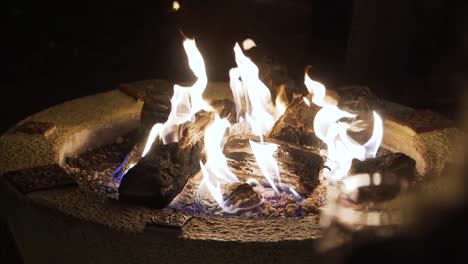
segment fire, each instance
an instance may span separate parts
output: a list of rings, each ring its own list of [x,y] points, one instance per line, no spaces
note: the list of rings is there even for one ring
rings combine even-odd
[[[143,157],[147,154],[156,138],[159,137],[161,132],[164,127],[164,125],[160,123],[154,124],[151,130],[146,143],[143,151],[141,156]]]
[[[275,112],[273,104],[271,100],[271,94],[268,88],[259,78],[259,68],[252,62],[250,58],[246,57],[237,42],[234,49],[236,63],[238,67],[230,70],[230,80],[231,88],[236,106],[237,117],[239,121],[248,119],[250,119],[242,125],[248,124],[253,131],[254,134],[260,136],[265,135],[273,127],[275,120],[274,118]],[[251,127],[254,123],[256,128]]]
[[[382,179],[380,173],[368,174],[348,175],[353,159],[357,159],[362,160],[375,157],[383,138],[383,123],[381,117],[375,112],[373,112],[373,132],[371,137],[365,144],[361,145],[354,141],[346,132],[353,131],[357,132],[363,129],[361,127],[363,121],[355,121],[351,123],[343,122],[340,119],[347,118],[355,118],[356,115],[349,113],[338,108],[335,101],[327,100],[325,86],[318,82],[311,80],[306,71],[304,82],[309,91],[313,96],[312,102],[321,108],[315,116],[313,125],[316,136],[324,142],[327,146],[327,161],[325,164],[331,171],[324,176],[333,183],[329,188],[327,194],[327,205],[322,212],[320,221],[322,225],[328,226],[333,218],[346,225],[381,225],[384,221],[385,215],[379,212],[363,212],[353,208],[347,207],[339,203],[339,198],[341,194],[348,195],[356,192],[360,187],[372,185],[379,185]],[[338,181],[342,182],[339,189],[334,183]],[[310,104],[304,96],[306,104]]]
[[[375,112],[373,113],[374,121],[374,127],[372,137],[364,145],[360,145],[348,136],[347,132],[353,130],[358,130],[359,121],[353,123],[341,122],[340,120],[344,118],[353,118],[357,116],[340,109],[335,105],[326,100],[326,90],[324,85],[311,79],[306,72],[304,82],[309,91],[313,96],[312,102],[318,106],[322,107],[316,115],[314,119],[314,129],[316,136],[324,142],[327,146],[327,161],[325,165],[332,170],[326,178],[335,181],[346,177],[351,166],[353,159],[357,159],[362,160],[366,158],[375,157],[382,140],[383,134],[383,123],[379,115]]]
[[[239,180],[236,175],[233,174],[228,167],[227,161],[222,151],[223,147],[222,144],[226,132],[230,127],[230,123],[225,119],[221,119],[216,114],[214,122],[210,126],[206,128],[204,137],[205,149],[207,160],[205,164],[200,161],[201,170],[203,178],[198,189],[198,196],[203,196],[205,190],[207,190],[210,195],[222,209],[224,212],[231,213],[235,213],[241,210],[245,210],[253,208],[259,205],[254,205],[247,208],[237,207],[234,205],[227,204],[224,198],[223,191],[223,187],[230,183],[238,182]]]
[[[223,152],[223,145],[227,133],[252,134],[260,137],[260,142],[248,140],[257,164],[266,180],[277,195],[280,191],[278,185],[281,181],[279,166],[274,156],[280,146],[272,143],[263,142],[263,136],[268,134],[275,122],[286,110],[288,102],[284,86],[279,87],[275,102],[273,104],[269,88],[259,79],[259,69],[249,57],[245,55],[237,42],[234,47],[234,53],[237,66],[229,71],[230,84],[236,109],[236,123],[231,125],[227,119],[221,118],[216,114],[212,123],[205,128],[204,139],[206,162],[200,161],[202,180],[198,189],[197,197],[205,197],[209,195],[224,212],[233,213],[255,207],[241,208],[226,203],[224,195],[225,186],[241,181],[229,168],[227,160]],[[353,159],[361,160],[375,156],[382,141],[383,133],[383,122],[379,115],[374,111],[373,133],[370,139],[364,144],[360,145],[348,135],[348,131],[359,131],[362,121],[342,122],[343,118],[355,118],[355,115],[339,109],[336,102],[327,97],[325,85],[313,80],[308,76],[306,71],[304,82],[312,98],[303,97],[304,102],[310,107],[312,102],[320,108],[313,120],[313,126],[316,136],[327,145],[327,160],[325,164],[331,171],[325,177],[332,182],[341,181],[343,193],[350,193],[362,186],[373,184],[380,185],[381,176],[364,174],[351,177],[347,177]],[[192,122],[196,113],[202,110],[207,111],[214,111],[212,107],[202,98],[208,82],[204,60],[193,39],[186,39],[183,44],[190,68],[197,78],[196,82],[189,88],[174,84],[174,92],[171,101],[171,111],[166,122],[155,124],[150,131],[142,156],[148,154],[155,140],[161,140],[165,144],[178,141],[182,135],[181,130]],[[255,44],[252,40],[248,39],[242,43],[245,50],[252,48]],[[286,186],[285,190],[289,190],[295,197],[301,197],[291,186]],[[256,179],[248,179],[248,184],[260,185]],[[331,208],[339,208],[336,204]]]
[[[177,1],[173,1],[172,4],[172,8],[174,12],[175,10],[175,12],[179,10],[180,8],[181,7],[179,2]]]
[[[242,46],[244,50],[249,50],[255,47],[256,47],[256,43],[251,39],[247,38],[249,39],[245,39],[242,43]]]
[[[203,93],[206,88],[208,81],[204,60],[193,39],[187,39],[182,43],[188,58],[189,66],[194,74],[197,78],[197,81],[190,87],[185,87],[178,85],[174,85],[174,92],[171,101],[171,111],[167,120],[164,124],[159,123],[154,125],[148,137],[142,156],[145,156],[153,144],[156,139],[161,139],[165,145],[172,142],[176,142],[180,139],[183,124],[187,122],[191,122],[194,115],[202,109],[210,109],[210,107],[203,99]]]
[[[324,102],[326,91],[326,89],[324,85],[319,82],[313,80],[308,76],[307,71],[309,67],[306,69],[305,76],[305,80],[304,82],[310,94],[314,95],[313,96],[312,102],[318,106],[324,106],[325,104],[325,100]]]
[[[226,130],[230,129],[231,125],[227,119],[220,119],[217,114],[214,121],[211,125],[206,128],[204,137],[205,151],[207,161],[205,165],[218,179],[227,182],[234,182],[238,181],[237,176],[232,173],[228,168],[227,161],[222,151],[222,145]]]
[[[286,110],[287,105],[288,103],[288,99],[286,94],[284,85],[281,85],[278,92],[275,102],[275,106],[277,111],[277,118],[278,118],[283,115]]]

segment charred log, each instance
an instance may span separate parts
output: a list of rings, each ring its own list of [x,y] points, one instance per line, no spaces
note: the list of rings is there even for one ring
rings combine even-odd
[[[156,208],[162,208],[169,204],[177,194],[181,192],[190,177],[196,174],[200,169],[199,161],[204,159],[203,149],[204,150],[203,138],[205,129],[212,121],[214,117],[214,113],[205,112],[201,112],[196,115],[196,121],[192,124],[184,131],[185,133],[180,141],[165,145],[159,144],[154,144],[148,154],[144,157],[132,168],[125,175],[119,187],[119,200],[141,204]]]
[[[401,153],[392,153],[375,158],[367,159],[363,161],[353,160],[352,167],[350,171],[350,175],[363,173],[367,173],[372,175],[376,173],[380,174],[379,180],[376,181],[374,177],[372,185],[359,188],[359,195],[358,202],[375,201],[381,201],[394,198],[401,190],[402,186],[415,180],[416,172],[415,167],[416,163],[413,159],[406,155]]]
[[[275,155],[278,165],[280,171],[281,181],[286,186],[292,186],[298,192],[303,195],[307,195],[312,192],[319,183],[319,177],[320,171],[323,167],[324,163],[323,157],[318,154],[318,149],[306,149],[283,141],[271,139],[266,139],[266,141],[279,145],[278,151]],[[228,164],[233,173],[242,179],[255,178],[264,185],[268,185],[259,168],[249,143],[250,138],[241,136],[231,136],[228,140],[224,148],[224,152],[228,160]]]
[[[310,146],[319,147],[322,145],[322,141],[316,137],[313,127],[314,118],[320,108],[314,104],[307,105],[302,96],[296,96],[288,106],[284,114],[277,120],[270,133],[269,137],[303,146]]]

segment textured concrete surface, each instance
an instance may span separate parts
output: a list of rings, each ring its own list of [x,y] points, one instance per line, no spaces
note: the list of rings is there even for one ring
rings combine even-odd
[[[70,155],[90,147],[92,143],[97,145],[104,144],[114,135],[123,133],[137,126],[141,109],[143,103],[135,100],[116,89],[108,92],[81,98],[60,104],[33,115],[20,122],[18,126],[27,121],[47,122],[55,124],[56,128],[50,135],[46,136],[38,134],[27,134],[19,132],[9,131],[0,137],[0,174],[10,171],[26,168],[61,163],[66,155]]]

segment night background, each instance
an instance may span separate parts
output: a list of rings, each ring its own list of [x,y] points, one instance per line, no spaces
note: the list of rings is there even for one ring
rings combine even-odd
[[[175,82],[193,79],[182,45],[183,35],[194,37],[204,57],[210,81],[228,81],[228,70],[235,65],[232,49],[235,43],[250,37],[274,61],[285,65],[291,77],[300,84],[306,65],[313,65],[313,77],[329,87],[354,84],[368,85],[372,91],[382,98],[417,108],[432,109],[452,119],[457,119],[464,104],[463,97],[468,81],[468,25],[467,21],[468,3],[462,0],[428,0],[424,1],[406,0],[383,1],[345,0],[240,0],[234,1],[190,0],[180,1],[181,9],[177,12],[172,12],[172,1],[161,0],[145,1],[128,1],[116,0],[109,3],[78,1],[7,1],[2,7],[1,76],[2,102],[0,106],[2,117],[0,132],[3,132],[27,116],[64,101],[113,89],[120,83],[149,79],[168,79]],[[457,257],[466,245],[466,211],[453,213],[444,213],[443,224],[434,228],[434,232],[421,239],[391,241],[384,245],[372,245],[374,252],[392,256],[392,249],[405,250],[405,246],[434,238],[427,248],[413,248],[430,260],[435,251]],[[445,242],[460,239],[459,233],[464,237],[457,247],[448,246]],[[14,255],[11,243],[7,241],[0,247]],[[366,254],[356,249],[356,260]]]

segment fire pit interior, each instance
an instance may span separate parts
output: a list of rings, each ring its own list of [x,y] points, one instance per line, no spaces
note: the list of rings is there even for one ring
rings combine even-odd
[[[190,214],[226,217],[231,216],[255,218],[318,216],[319,211],[333,192],[345,192],[343,199],[356,203],[366,201],[375,202],[392,198],[399,193],[402,184],[411,185],[416,181],[416,162],[407,155],[382,149],[377,156],[383,135],[383,123],[381,118],[374,110],[379,104],[378,100],[366,87],[348,87],[329,95],[322,84],[311,79],[306,70],[305,83],[309,93],[302,94],[296,89],[282,85],[270,88],[260,80],[259,69],[251,59],[246,56],[237,43],[234,48],[237,67],[230,70],[232,95],[227,98],[213,100],[203,95],[208,82],[202,54],[198,50],[193,39],[185,39],[184,44],[190,66],[198,80],[190,87],[174,86],[172,96],[169,101],[170,88],[164,85],[148,91],[150,100],[145,101],[141,116],[141,128],[119,137],[111,144],[65,159],[66,168],[72,173],[78,173],[80,182],[111,198],[155,208]],[[360,197],[358,190],[361,186],[363,191]]]
[[[9,224],[22,249],[32,257],[42,258],[48,244],[56,247],[68,240],[72,241],[63,251],[65,256],[84,246],[83,240],[99,246],[89,247],[75,261],[105,261],[105,244],[117,252],[113,258],[133,262],[143,260],[154,254],[155,249],[178,253],[174,260],[204,260],[197,252],[215,252],[213,262],[226,258],[235,263],[247,254],[254,261],[265,255],[273,257],[290,255],[293,260],[310,260],[341,247],[352,247],[351,242],[357,243],[392,237],[406,230],[420,215],[415,213],[421,206],[421,201],[443,200],[456,195],[456,188],[445,189],[444,175],[460,162],[461,155],[456,144],[462,135],[453,122],[432,111],[416,109],[382,99],[364,85],[328,85],[316,76],[315,65],[305,67],[300,82],[294,81],[289,72],[298,70],[299,64],[290,67],[266,60],[260,43],[258,48],[254,38],[245,38],[232,43],[232,64],[226,74],[228,81],[221,82],[210,79],[209,71],[218,66],[206,64],[210,49],[199,49],[197,35],[182,34],[180,50],[186,53],[179,67],[190,71],[187,76],[178,78],[193,81],[183,82],[156,79],[121,83],[116,89],[65,102],[30,116],[17,124],[0,137],[0,190],[15,206]],[[28,218],[37,223],[37,233],[47,237],[49,223],[57,224],[43,244],[24,242],[34,228],[23,221]],[[177,13],[185,5],[173,0],[170,12]],[[228,256],[221,254],[232,248]]]

